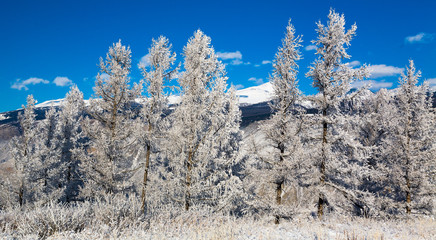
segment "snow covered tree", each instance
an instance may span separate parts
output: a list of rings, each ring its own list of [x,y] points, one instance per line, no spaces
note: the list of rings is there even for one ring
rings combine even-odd
[[[21,130],[21,135],[13,138],[11,142],[11,155],[15,164],[15,168],[18,178],[18,186],[16,192],[19,206],[23,206],[30,198],[32,193],[35,189],[35,182],[39,182],[39,177],[35,169],[40,169],[41,165],[39,160],[35,154],[35,142],[37,141],[36,120],[36,115],[34,111],[35,101],[32,95],[27,96],[27,105],[23,106],[24,114],[19,114],[18,120],[19,119]]]
[[[52,200],[56,201],[60,199],[62,189],[59,183],[61,165],[59,157],[60,153],[57,131],[58,113],[54,107],[50,107],[45,113],[45,119],[36,122],[36,115],[34,111],[35,106],[35,102],[32,96],[28,96],[27,105],[24,109],[24,115],[19,116],[22,131],[22,135],[14,138],[11,143],[12,153],[15,163],[17,174],[20,180],[18,195],[18,201],[20,206],[26,203],[30,203],[38,205],[44,204]]]
[[[316,178],[320,180],[317,186],[319,192],[317,213],[320,218],[324,212],[324,204],[329,203],[334,204],[334,199],[328,199],[328,195],[335,191],[342,192],[344,196],[356,204],[360,205],[357,198],[352,194],[351,189],[344,189],[341,184],[348,181],[354,181],[353,177],[347,176],[343,173],[351,172],[356,173],[360,171],[353,167],[357,164],[351,164],[350,159],[356,157],[349,155],[358,153],[352,150],[356,148],[356,143],[353,139],[346,131],[346,117],[340,110],[340,105],[343,100],[347,98],[347,94],[350,89],[350,83],[363,78],[369,74],[365,66],[358,69],[353,69],[347,64],[341,61],[351,57],[346,51],[358,27],[354,24],[348,31],[345,31],[345,18],[331,9],[328,16],[329,20],[326,27],[320,22],[317,23],[318,39],[312,42],[317,45],[317,52],[318,58],[310,68],[307,76],[313,79],[313,86],[320,92],[313,98],[318,108],[318,114],[315,115],[315,122],[320,127],[318,130],[321,136],[312,138],[310,149],[316,160],[317,169]],[[334,188],[329,190],[326,188]]]
[[[79,187],[81,184],[79,169],[79,159],[75,157],[74,152],[79,150],[84,140],[80,125],[83,119],[84,111],[83,93],[74,85],[67,94],[64,102],[59,113],[59,121],[57,127],[57,135],[60,152],[59,163],[59,167],[60,169],[58,183],[64,190],[62,197],[63,201],[69,202],[79,195]]]
[[[174,68],[174,63],[176,59],[176,54],[171,51],[172,46],[166,37],[160,36],[157,40],[153,39],[151,49],[150,47],[148,57],[150,62],[150,66],[140,66],[145,82],[148,86],[145,101],[140,112],[139,124],[139,128],[137,132],[137,137],[140,147],[145,151],[144,171],[142,183],[142,191],[141,195],[142,207],[143,212],[146,206],[147,185],[150,169],[150,159],[152,152],[162,151],[162,147],[160,145],[163,133],[163,124],[164,112],[168,107],[167,95],[165,93],[165,83],[168,83],[177,73],[178,68]]]
[[[392,103],[392,98],[386,89],[380,89],[376,94],[372,94],[367,90],[368,93],[365,100],[361,103],[360,110],[358,117],[362,120],[355,126],[358,131],[358,135],[362,144],[368,148],[371,154],[369,161],[372,166],[376,168],[379,160],[382,149],[382,144],[388,133],[387,125],[388,125],[390,117],[394,112],[394,107]]]
[[[395,206],[391,206],[386,210],[391,210],[395,211],[399,208],[404,207],[407,214],[416,213],[432,213],[432,206],[435,195],[435,185],[431,181],[431,174],[434,174],[435,162],[435,143],[434,120],[431,110],[431,99],[428,95],[429,91],[427,83],[418,87],[418,80],[421,75],[421,71],[416,71],[414,63],[411,59],[409,65],[406,69],[406,74],[402,74],[400,81],[401,85],[396,96],[396,111],[394,116],[390,120],[390,133],[386,142],[385,155],[389,171],[389,183],[386,187],[388,191],[390,198],[401,203],[400,207]]]
[[[393,101],[392,93],[385,89],[381,89],[375,94],[366,88],[363,93],[351,101],[353,109],[348,116],[348,122],[351,127],[348,131],[351,136],[353,134],[362,147],[358,150],[362,153],[361,160],[361,165],[366,168],[355,175],[360,182],[358,189],[364,194],[359,194],[360,201],[365,202],[366,208],[361,214],[367,217],[384,217],[385,213],[382,210],[386,204],[386,198],[382,192],[385,188],[388,181],[388,174],[389,168],[384,160],[386,141],[390,133],[389,128],[390,122],[395,114],[395,108]]]
[[[278,48],[273,65],[273,73],[270,79],[274,92],[273,100],[270,106],[273,112],[272,117],[263,123],[260,128],[266,139],[267,144],[263,144],[262,149],[256,149],[253,158],[249,163],[247,167],[246,174],[248,174],[247,180],[251,183],[251,188],[255,188],[255,198],[267,198],[261,200],[255,199],[252,204],[260,205],[256,208],[269,209],[275,214],[275,223],[278,224],[281,216],[290,216],[295,209],[288,205],[281,205],[288,199],[282,199],[286,192],[287,198],[294,198],[288,195],[292,187],[297,187],[294,183],[298,182],[299,170],[302,164],[304,153],[300,139],[300,135],[303,124],[301,109],[296,106],[297,101],[300,97],[301,93],[298,88],[298,79],[297,81],[298,68],[297,61],[301,59],[301,54],[299,50],[302,41],[300,36],[295,36],[295,29],[289,20],[285,37],[282,41],[282,47]],[[268,196],[262,196],[261,192],[269,192]]]
[[[86,135],[90,142],[87,151],[83,151],[79,158],[82,160],[81,165],[81,169],[85,175],[85,184],[82,190],[83,195],[89,197],[122,192],[131,187],[132,183],[130,181],[131,171],[134,140],[132,136],[133,129],[132,124],[132,119],[135,112],[132,104],[135,99],[140,93],[140,87],[136,85],[133,89],[130,86],[131,51],[129,47],[123,46],[120,41],[109,48],[105,61],[100,57],[100,64],[101,72],[97,75],[96,84],[94,88],[95,98],[90,99],[90,105],[87,111],[91,118],[85,118],[83,128]]]
[[[39,202],[44,203],[53,200],[60,200],[62,193],[62,187],[59,182],[60,172],[61,174],[62,164],[60,160],[60,155],[61,151],[59,147],[59,142],[57,138],[58,132],[57,133],[58,113],[52,105],[45,113],[45,119],[40,121],[37,127],[37,132],[36,151],[35,153],[41,163],[40,175],[43,182],[41,191],[34,194],[39,194]]]
[[[217,58],[213,49],[210,45],[210,38],[198,29],[184,48],[184,74],[178,79],[181,90],[181,101],[172,115],[173,123],[169,134],[168,155],[170,172],[168,176],[169,183],[175,186],[169,190],[171,198],[183,203],[185,210],[189,210],[191,206],[206,204],[217,209],[224,209],[230,207],[234,198],[233,191],[238,188],[239,179],[233,175],[232,170],[234,163],[234,157],[239,147],[240,132],[239,131],[240,113],[234,90],[226,91],[226,83],[227,79],[224,66]]]

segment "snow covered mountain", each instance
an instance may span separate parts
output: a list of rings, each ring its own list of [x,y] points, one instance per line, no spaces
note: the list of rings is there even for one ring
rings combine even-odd
[[[270,101],[273,95],[273,89],[271,83],[268,82],[258,86],[249,87],[244,89],[237,90],[235,94],[239,97],[239,101],[241,106],[245,106]],[[51,100],[40,103],[35,105],[36,108],[41,108],[54,106],[55,107],[61,106],[64,100],[65,99],[54,99],[56,100]],[[170,95],[168,98],[169,104],[177,104],[180,100],[180,96],[176,95]],[[137,99],[136,102],[141,103],[143,99]],[[87,100],[84,101],[87,103]]]
[[[247,105],[258,104],[256,103],[266,102],[272,99],[273,95],[273,88],[271,83],[269,82],[268,82],[261,85],[238,90],[237,89],[236,93],[239,98],[239,102],[242,106]]]
[[[253,122],[266,119],[271,115],[271,111],[268,105],[268,101],[271,100],[273,92],[272,86],[269,82],[261,85],[235,91],[238,97],[239,95],[240,106],[242,113],[242,121],[241,126],[244,127]],[[14,128],[18,127],[18,113],[22,111],[22,109],[18,109],[16,110],[0,113],[0,132],[5,129]],[[61,107],[65,99],[56,99],[39,103],[35,105],[35,111],[37,116],[37,120],[43,119],[45,116],[45,111],[50,107]],[[170,105],[177,104],[180,100],[180,96],[174,95],[170,95],[168,99]],[[135,102],[141,104],[145,99],[136,99]],[[17,132],[16,130],[12,131],[7,130],[12,134]],[[89,100],[85,100],[85,104],[89,104]]]
[[[242,112],[242,121],[241,126],[244,127],[255,121],[263,120],[269,117],[271,113],[268,103],[273,98],[273,86],[268,82],[261,85],[250,87],[243,89],[237,90],[236,94],[239,98],[240,108]],[[46,108],[53,106],[54,107],[60,107],[63,103],[65,99],[56,99],[43,102],[36,105],[37,119],[43,119]],[[17,109],[17,110],[1,113],[0,114],[0,125],[7,124],[18,125],[17,115],[23,109]],[[298,104],[309,110],[314,108],[313,104],[311,101],[303,99]],[[170,105],[179,103],[180,99],[180,96],[174,95],[170,95],[168,99]],[[362,98],[370,97],[373,92],[367,91],[362,94]],[[436,106],[436,91],[433,94],[433,106]],[[140,104],[145,100],[143,99],[136,99],[135,101]],[[396,89],[389,90],[390,93],[395,95]],[[85,104],[89,104],[89,100],[85,100]]]

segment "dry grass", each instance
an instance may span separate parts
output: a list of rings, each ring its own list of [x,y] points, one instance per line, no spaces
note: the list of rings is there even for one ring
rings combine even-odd
[[[367,219],[353,219],[329,216],[323,221],[311,218],[302,218],[289,221],[283,220],[280,225],[274,225],[272,219],[254,219],[250,217],[238,218],[220,215],[209,215],[209,210],[184,212],[176,208],[154,209],[146,218],[139,213],[139,203],[135,198],[123,199],[117,198],[91,203],[87,202],[73,206],[66,206],[55,204],[40,208],[24,210],[16,209],[0,212],[0,239],[142,239],[299,239],[337,239],[342,240],[366,239],[436,239],[436,223],[434,219],[430,218],[390,221],[378,221]]]

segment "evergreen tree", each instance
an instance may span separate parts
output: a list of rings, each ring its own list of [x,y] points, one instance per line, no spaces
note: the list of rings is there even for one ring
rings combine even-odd
[[[145,101],[140,112],[139,130],[137,132],[137,137],[140,147],[145,151],[144,171],[142,183],[142,191],[141,196],[143,212],[146,206],[147,190],[147,185],[149,178],[151,156],[152,152],[156,153],[162,151],[161,143],[165,129],[163,121],[165,112],[168,107],[167,95],[165,93],[165,84],[169,82],[177,73],[178,68],[172,68],[176,59],[176,54],[171,52],[172,47],[167,38],[161,36],[157,40],[153,39],[152,44],[148,56],[150,63],[150,67],[141,66],[142,72],[147,88],[147,92],[145,97]]]
[[[428,95],[428,85],[424,84],[418,87],[418,80],[421,75],[421,71],[416,71],[414,63],[411,59],[409,65],[406,69],[406,74],[402,74],[400,81],[401,85],[396,96],[396,110],[393,116],[390,120],[390,133],[386,143],[384,151],[387,164],[389,170],[388,175],[389,183],[386,187],[389,197],[395,201],[400,203],[400,207],[396,204],[387,208],[388,210],[396,212],[397,209],[404,207],[407,214],[416,213],[432,213],[433,203],[435,192],[435,186],[431,179],[432,169],[434,175],[435,161],[435,149],[434,119],[431,112],[431,99]]]
[[[130,180],[132,163],[132,157],[135,153],[133,148],[134,144],[132,137],[133,127],[131,122],[136,110],[131,106],[135,99],[140,93],[140,87],[136,85],[133,89],[130,86],[131,51],[129,47],[123,46],[120,41],[109,48],[105,61],[100,57],[100,65],[101,71],[97,76],[96,84],[94,88],[95,98],[90,99],[90,105],[87,111],[91,118],[85,118],[83,127],[86,135],[90,142],[87,150],[78,157],[82,160],[81,165],[81,170],[85,175],[85,183],[82,193],[85,197],[90,197],[121,192],[131,188],[132,184]]]
[[[277,225],[281,216],[290,216],[297,206],[290,206],[289,199],[293,199],[296,196],[289,196],[289,192],[296,188],[303,163],[304,153],[300,139],[300,136],[303,125],[303,117],[302,110],[296,106],[297,100],[299,101],[301,93],[298,88],[298,82],[297,78],[298,70],[298,66],[296,62],[301,59],[301,54],[299,50],[302,41],[300,36],[295,36],[295,29],[289,20],[285,37],[282,41],[282,47],[278,48],[273,65],[273,73],[270,79],[274,92],[273,100],[270,106],[273,112],[272,117],[266,121],[260,126],[260,130],[266,138],[261,149],[255,149],[255,153],[247,167],[246,173],[249,176],[245,179],[250,183],[250,189],[254,189],[256,197],[252,203],[257,209],[271,209],[275,216],[275,221]],[[269,195],[263,196],[265,192]],[[285,200],[282,196],[286,196]]]
[[[36,195],[40,195],[37,200],[42,204],[51,200],[60,200],[63,191],[61,184],[60,186],[61,172],[63,167],[60,158],[61,149],[59,147],[58,135],[57,128],[59,115],[54,106],[51,106],[45,113],[45,119],[41,120],[37,126],[37,140],[35,143],[36,147],[36,151],[35,153],[41,163],[41,167],[39,170],[40,177],[42,181],[42,189],[34,194]]]
[[[346,115],[341,111],[340,106],[347,97],[350,89],[350,85],[354,80],[358,80],[368,75],[366,65],[358,69],[354,69],[341,61],[351,57],[346,51],[352,38],[355,34],[357,27],[355,24],[347,31],[345,31],[345,18],[331,9],[328,16],[329,20],[326,27],[320,22],[317,23],[318,40],[312,42],[317,45],[317,52],[318,58],[310,68],[307,76],[313,79],[313,86],[320,92],[313,98],[318,108],[318,112],[314,117],[315,124],[321,128],[316,129],[321,137],[313,136],[309,146],[316,162],[317,170],[315,178],[319,180],[317,187],[319,192],[317,213],[320,218],[324,212],[324,205],[328,203],[339,208],[343,205],[331,194],[336,191],[341,192],[343,196],[358,206],[363,207],[358,198],[353,193],[356,179],[348,173],[357,174],[362,170],[357,167],[362,159],[356,154],[359,154],[357,143],[354,139],[347,131],[347,122]]]
[[[177,106],[172,115],[173,122],[169,135],[168,154],[171,173],[167,176],[173,188],[169,190],[172,198],[183,202],[185,210],[189,210],[192,205],[205,204],[220,209],[231,207],[232,203],[235,199],[232,194],[234,189],[238,187],[239,179],[233,175],[232,168],[235,164],[234,157],[239,147],[240,134],[239,130],[240,114],[234,90],[226,91],[226,83],[227,79],[223,64],[218,60],[213,49],[210,45],[210,38],[198,29],[184,48],[185,59],[184,64],[185,71],[179,79],[179,84],[181,88],[181,103]]]
[[[81,184],[79,168],[80,161],[76,156],[75,151],[80,151],[81,146],[84,142],[82,131],[80,125],[83,119],[84,113],[84,108],[83,93],[79,90],[77,86],[72,86],[66,96],[65,101],[61,107],[61,111],[59,112],[58,135],[59,147],[60,151],[59,163],[61,170],[59,174],[58,184],[65,190],[62,197],[63,201],[69,202],[75,199],[79,193],[79,187]]]
[[[39,177],[35,169],[41,169],[41,164],[35,153],[35,143],[37,140],[36,121],[36,115],[34,111],[35,101],[32,95],[27,96],[27,105],[23,106],[24,112],[23,114],[20,113],[18,117],[20,123],[21,135],[13,138],[11,141],[11,151],[12,159],[14,160],[15,168],[18,178],[18,183],[16,191],[18,204],[22,206],[31,199],[32,192],[36,190],[35,188],[39,186]]]

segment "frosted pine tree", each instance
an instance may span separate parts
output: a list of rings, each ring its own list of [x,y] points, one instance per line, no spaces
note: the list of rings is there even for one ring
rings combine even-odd
[[[179,84],[181,88],[181,101],[172,115],[172,127],[169,134],[168,155],[171,172],[168,175],[168,183],[172,185],[169,190],[170,198],[183,204],[186,211],[193,206],[206,204],[217,209],[227,209],[232,207],[234,193],[239,186],[239,179],[233,175],[232,167],[235,163],[234,157],[239,147],[240,134],[239,129],[240,114],[234,90],[226,91],[226,83],[227,79],[224,66],[217,58],[213,49],[210,45],[210,38],[198,29],[184,48],[185,59],[184,64],[185,71],[179,80]]]
[[[386,199],[382,192],[386,186],[388,178],[388,174],[389,168],[384,160],[386,141],[390,133],[389,128],[390,122],[395,113],[392,94],[385,89],[381,89],[375,94],[366,89],[363,95],[353,101],[353,107],[357,112],[349,116],[351,128],[350,134],[354,134],[361,145],[360,151],[366,155],[363,159],[362,163],[367,168],[359,174],[356,174],[356,178],[360,178],[360,185],[359,189],[367,193],[358,195],[367,207],[363,213],[365,217],[374,216],[385,216],[382,210],[386,204]]]
[[[275,216],[275,223],[279,223],[280,217],[284,216],[288,217],[299,208],[295,202],[289,203],[297,197],[291,196],[290,192],[294,192],[298,187],[298,183],[303,165],[304,153],[300,139],[300,135],[303,125],[303,115],[300,108],[296,106],[297,100],[299,101],[301,93],[298,88],[298,79],[297,81],[298,68],[297,61],[301,59],[301,54],[299,50],[302,41],[300,36],[295,36],[295,29],[289,20],[285,37],[282,41],[282,47],[279,48],[273,63],[273,73],[270,79],[274,92],[273,100],[270,106],[273,112],[272,117],[263,123],[260,128],[265,137],[266,144],[261,144],[260,149],[256,149],[249,163],[246,167],[247,181],[251,184],[250,189],[254,189],[255,197],[251,204],[258,210],[263,209],[269,209]]]
[[[98,75],[94,89],[95,98],[90,99],[90,105],[87,110],[90,117],[84,120],[84,131],[90,142],[87,150],[78,157],[82,160],[81,167],[85,177],[85,184],[82,190],[82,194],[87,197],[99,196],[107,194],[113,194],[124,191],[131,188],[132,184],[130,180],[133,155],[135,155],[134,147],[134,139],[132,139],[133,128],[132,119],[135,111],[131,105],[140,92],[140,87],[136,86],[132,89],[130,86],[131,51],[129,47],[123,46],[120,41],[110,47],[105,60],[100,57],[100,65],[101,71]]]
[[[429,91],[427,83],[418,87],[418,80],[421,75],[421,71],[416,71],[414,63],[411,59],[405,73],[400,79],[400,87],[396,96],[396,111],[394,116],[390,120],[390,134],[386,142],[385,157],[390,170],[389,173],[389,183],[386,187],[389,197],[395,201],[399,202],[399,205],[388,206],[386,210],[395,212],[404,209],[406,214],[417,213],[422,213],[431,214],[433,210],[433,202],[435,195],[435,184],[429,180],[433,177],[435,166],[435,143],[434,120],[431,110],[431,99],[428,95]]]
[[[39,122],[37,129],[37,137],[38,141],[35,142],[36,146],[36,151],[35,153],[41,163],[41,167],[39,170],[42,183],[42,188],[40,192],[34,193],[38,195],[39,204],[43,204],[51,200],[58,201],[61,197],[63,191],[59,181],[59,178],[62,171],[63,165],[60,159],[61,150],[59,146],[57,127],[58,123],[58,113],[52,105],[45,113],[45,118]]]
[[[178,68],[174,68],[174,63],[176,59],[176,54],[171,51],[172,46],[166,37],[161,36],[157,40],[153,39],[151,48],[148,55],[150,63],[150,67],[144,66],[140,66],[147,88],[145,99],[141,111],[138,125],[137,138],[139,142],[139,146],[145,153],[144,170],[141,191],[142,210],[144,211],[146,206],[147,190],[147,186],[149,179],[151,155],[162,151],[162,140],[165,127],[163,123],[165,111],[168,107],[167,95],[165,93],[166,84],[177,74]]]
[[[60,155],[59,159],[60,163],[60,169],[57,181],[64,191],[62,195],[62,200],[68,202],[74,200],[78,195],[81,182],[79,168],[80,161],[77,157],[76,151],[80,151],[81,145],[84,141],[82,131],[80,125],[83,119],[85,105],[83,99],[83,93],[79,90],[77,86],[72,86],[66,96],[65,101],[61,107],[61,111],[59,113],[59,122],[57,126],[58,127],[57,131],[58,133],[57,137],[59,142]]]
[[[24,113],[19,115],[18,119],[19,119],[21,131],[21,135],[13,138],[10,145],[12,159],[14,160],[15,168],[18,177],[17,186],[14,191],[16,195],[19,206],[23,206],[27,202],[31,201],[32,193],[42,189],[38,189],[40,180],[39,171],[34,171],[41,169],[41,163],[35,154],[35,142],[39,140],[37,137],[36,115],[34,111],[35,101],[32,95],[27,96],[27,103],[25,107],[23,105]]]
[[[355,23],[349,30],[345,32],[345,17],[330,9],[329,20],[326,27],[321,22],[317,23],[318,40],[312,42],[317,45],[317,58],[306,75],[313,79],[313,86],[320,92],[313,99],[319,111],[314,117],[314,124],[319,127],[315,131],[316,135],[312,137],[308,146],[316,163],[316,178],[320,181],[316,184],[319,192],[317,213],[320,218],[324,213],[324,207],[326,203],[338,210],[344,205],[331,194],[338,191],[347,199],[359,207],[363,207],[358,198],[353,193],[356,179],[348,173],[357,174],[363,171],[358,169],[359,159],[351,161],[359,152],[356,148],[358,147],[354,137],[347,133],[347,119],[340,109],[341,102],[347,98],[347,93],[350,89],[351,82],[361,79],[369,74],[365,66],[355,70],[341,61],[351,57],[346,51],[357,29]],[[349,190],[343,187],[344,182],[348,184]]]

